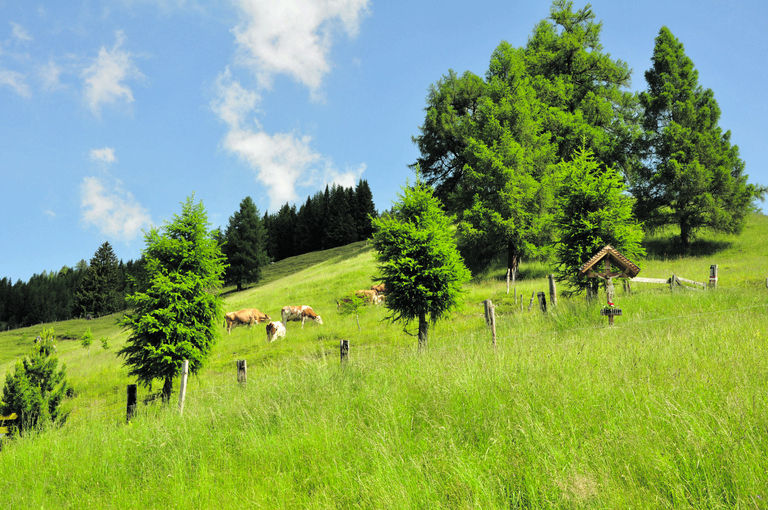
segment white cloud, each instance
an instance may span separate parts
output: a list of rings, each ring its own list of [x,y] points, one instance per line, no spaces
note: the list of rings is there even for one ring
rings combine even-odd
[[[340,27],[351,36],[357,35],[360,19],[367,8],[368,0],[244,0],[236,0],[242,16],[240,24],[233,30],[239,50],[239,61],[254,71],[261,87],[269,87],[275,74],[287,74],[306,86],[315,94],[325,75],[330,69],[328,57],[334,31]]]
[[[212,109],[227,125],[234,129],[240,127],[244,122],[246,117],[255,112],[261,99],[259,94],[253,91],[250,91],[242,87],[239,82],[233,81],[229,68],[219,75],[216,82],[217,96],[211,104]]]
[[[110,164],[115,163],[116,159],[115,153],[113,148],[107,147],[99,149],[92,149],[90,152],[90,159],[94,161]]]
[[[45,90],[52,91],[62,87],[61,80],[62,68],[52,60],[49,60],[48,63],[38,68],[38,74]]]
[[[102,105],[115,103],[121,100],[131,104],[134,100],[131,88],[125,83],[127,80],[144,78],[142,74],[133,62],[131,54],[122,49],[125,37],[122,31],[117,31],[116,36],[116,43],[110,51],[101,46],[98,56],[92,64],[83,71],[83,76],[85,83],[85,98],[88,106],[95,115],[100,115]]]
[[[12,33],[13,37],[18,40],[24,42],[28,42],[33,40],[32,36],[20,25],[17,23],[11,21]]]
[[[297,185],[308,184],[306,176],[313,166],[321,160],[321,156],[312,150],[309,144],[311,140],[308,136],[300,137],[290,133],[279,133],[272,135],[262,132],[232,128],[225,138],[224,147],[248,163],[256,171],[257,179],[269,188],[270,209],[274,210],[284,203],[294,201],[297,197],[295,189]]]
[[[355,169],[344,172],[340,172],[333,168],[327,168],[325,174],[325,180],[326,184],[336,184],[346,188],[355,187],[358,181],[368,166],[363,163]]]
[[[26,76],[18,72],[5,69],[0,69],[0,86],[5,86],[10,88],[16,92],[20,96],[27,98],[31,96],[31,92],[29,87],[26,82]]]
[[[336,183],[347,187],[353,186],[365,169],[365,165],[360,165],[357,169],[344,172],[337,171],[330,160],[313,150],[311,146],[311,137],[298,135],[294,133],[282,133],[270,134],[263,131],[256,121],[251,128],[247,126],[246,119],[255,112],[260,99],[257,93],[247,90],[238,82],[233,80],[228,70],[217,79],[217,97],[211,104],[212,109],[228,126],[229,130],[223,142],[224,149],[237,156],[253,169],[257,180],[267,187],[270,200],[269,209],[275,210],[286,202],[294,202],[297,197],[296,188]]]
[[[130,192],[123,190],[121,184],[117,182],[110,184],[96,177],[86,177],[81,184],[81,200],[82,220],[87,225],[96,227],[102,234],[126,241],[135,239],[144,227],[151,225],[151,219],[147,211],[133,196]]]

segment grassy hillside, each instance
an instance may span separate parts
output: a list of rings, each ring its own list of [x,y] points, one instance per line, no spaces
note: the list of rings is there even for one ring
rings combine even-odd
[[[225,331],[205,369],[190,380],[184,416],[178,416],[175,406],[143,405],[130,425],[124,424],[126,371],[113,355],[125,338],[112,317],[55,324],[59,354],[78,393],[67,405],[72,412],[67,425],[6,443],[0,455],[0,492],[7,507],[214,507],[222,504],[264,508],[329,507],[401,508],[406,507],[724,508],[768,506],[768,393],[768,290],[765,282],[768,275],[768,216],[754,215],[741,236],[706,235],[693,248],[694,256],[682,256],[664,233],[648,240],[649,257],[641,263],[641,276],[666,278],[671,274],[705,282],[711,263],[719,264],[720,282],[717,291],[671,291],[663,286],[636,284],[630,296],[617,289],[617,303],[625,312],[611,329],[597,312],[602,304],[560,298],[558,307],[547,315],[526,309],[532,292],[546,290],[546,264],[526,263],[516,293],[524,298],[523,312],[512,294],[506,296],[500,268],[469,284],[462,307],[431,330],[429,350],[417,355],[416,340],[384,321],[385,309],[371,306],[361,314],[359,331],[353,318],[337,314],[334,298],[370,284],[375,268],[372,252],[362,243],[281,261],[269,267],[262,284],[243,292],[226,294],[226,308],[256,307],[276,318],[283,304],[310,304],[322,315],[325,325],[290,323],[287,338],[267,345],[263,327]],[[0,333],[0,375],[11,368],[15,358],[25,353],[40,327]],[[482,315],[482,299],[497,302],[499,346],[494,352]],[[248,384],[237,386],[234,360],[248,360]],[[343,337],[351,341],[350,362],[340,367],[337,342]],[[78,340],[87,327],[93,331],[94,344],[86,351]],[[109,337],[110,350],[101,349],[99,338]]]

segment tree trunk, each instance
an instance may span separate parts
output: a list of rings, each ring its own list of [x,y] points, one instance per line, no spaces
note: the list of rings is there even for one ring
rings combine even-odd
[[[508,268],[508,272],[511,276],[512,281],[512,285],[515,285],[517,269],[519,261],[519,254],[513,241],[509,241],[507,253],[508,257],[507,264]]]
[[[427,345],[428,329],[428,323],[426,319],[426,315],[422,312],[419,316],[418,346],[419,350],[426,349]]]
[[[169,376],[165,379],[162,391],[162,403],[167,404],[170,400],[171,396],[173,387],[173,377]]]
[[[680,220],[680,228],[681,232],[680,235],[681,243],[686,253],[690,243],[691,230],[687,220]]]

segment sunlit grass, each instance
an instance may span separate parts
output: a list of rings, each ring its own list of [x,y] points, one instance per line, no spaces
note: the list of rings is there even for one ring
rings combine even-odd
[[[224,332],[204,370],[190,379],[184,415],[179,416],[175,406],[141,405],[134,421],[125,425],[126,370],[113,355],[125,339],[112,318],[54,324],[57,334],[69,331],[76,339],[58,341],[59,354],[76,389],[68,424],[7,443],[0,455],[0,492],[7,507],[207,507],[233,504],[264,508],[331,507],[400,508],[408,507],[761,508],[768,505],[768,396],[768,288],[767,217],[753,216],[742,236],[720,236],[717,250],[693,256],[652,256],[642,263],[642,276],[665,278],[672,274],[706,282],[710,264],[719,264],[720,280],[717,291],[670,291],[667,286],[635,284],[630,295],[617,286],[616,302],[624,312],[611,329],[598,312],[605,299],[559,298],[558,307],[543,315],[535,302],[529,313],[530,293],[547,290],[547,263],[530,261],[515,289],[507,296],[501,267],[468,285],[461,308],[431,329],[428,350],[417,354],[416,340],[385,320],[386,310],[376,306],[362,310],[359,331],[354,317],[337,314],[334,298],[370,285],[375,269],[373,254],[362,242],[305,260],[300,257],[276,263],[266,271],[264,284],[226,296],[226,308],[256,307],[276,318],[283,304],[311,304],[323,317],[325,325],[289,323],[287,337],[268,345],[263,325]],[[30,328],[0,334],[0,372],[9,368],[41,328]],[[498,347],[494,350],[483,317],[482,300],[490,298],[497,304]],[[242,388],[236,383],[235,359],[248,360],[248,382]],[[350,360],[343,366],[339,363],[339,339],[351,340]],[[90,327],[96,340],[87,352],[80,344],[79,336]],[[111,349],[104,351],[97,339],[108,335]]]

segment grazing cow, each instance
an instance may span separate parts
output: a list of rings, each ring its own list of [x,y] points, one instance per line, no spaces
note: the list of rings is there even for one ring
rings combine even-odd
[[[284,338],[286,335],[286,329],[283,323],[279,321],[271,321],[266,325],[267,341],[271,343],[273,341],[277,338]]]
[[[311,320],[319,324],[323,324],[321,317],[308,305],[303,305],[301,306],[284,306],[281,310],[281,314],[282,322],[287,324],[288,321],[301,321],[302,329],[306,320]]]
[[[225,314],[225,326],[227,329],[228,334],[230,334],[232,328],[242,324],[248,325],[249,327],[255,323],[271,320],[269,316],[261,312],[258,309],[252,308],[250,309],[244,309],[234,312],[229,312]]]
[[[386,287],[384,283],[379,283],[381,284],[371,285],[370,289],[375,291],[379,294],[383,294],[382,295],[386,293]]]
[[[357,297],[363,299],[367,303],[375,304],[377,305],[382,303],[384,296],[375,290],[360,290],[353,292]]]

